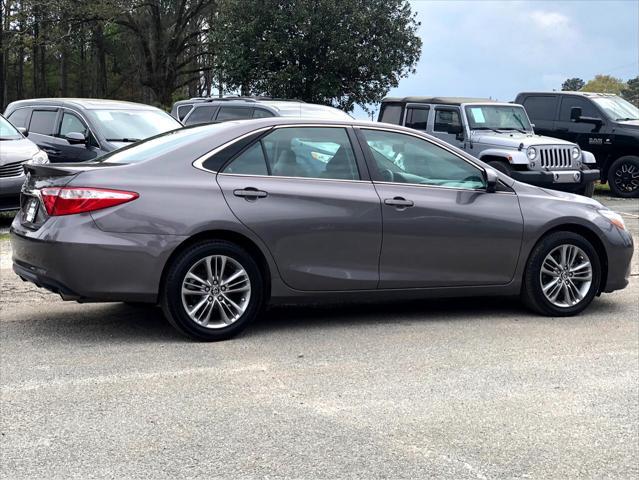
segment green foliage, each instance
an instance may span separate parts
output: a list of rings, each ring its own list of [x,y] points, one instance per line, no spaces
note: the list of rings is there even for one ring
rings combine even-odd
[[[561,90],[564,91],[579,91],[586,85],[583,79],[576,77],[566,79],[562,85]]]
[[[380,101],[390,88],[398,85],[400,79],[413,72],[421,51],[421,41],[416,34],[419,25],[405,0],[228,0],[222,3],[214,36],[219,64],[230,87],[239,89],[244,93],[264,94],[278,97],[297,98],[311,102],[335,105],[348,111],[356,104],[364,105]]]
[[[631,103],[639,108],[639,76],[628,81],[625,88],[621,92],[622,96]]]
[[[609,75],[604,75],[600,74],[595,76],[595,78],[586,83],[584,87],[580,90],[588,92],[610,93],[619,95],[626,86],[626,85],[622,80]]]

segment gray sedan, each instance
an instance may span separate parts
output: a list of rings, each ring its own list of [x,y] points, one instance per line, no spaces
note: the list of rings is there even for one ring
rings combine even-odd
[[[620,216],[592,199],[522,184],[442,141],[403,127],[353,121],[315,121],[269,118],[194,127],[170,132],[106,155],[98,162],[58,165],[30,165],[19,212],[12,225],[13,269],[19,276],[70,300],[160,303],[169,321],[182,333],[200,340],[225,340],[243,330],[269,302],[331,302],[368,298],[408,298],[441,296],[520,295],[527,306],[543,315],[566,316],[582,312],[597,295],[626,287],[634,243]]]

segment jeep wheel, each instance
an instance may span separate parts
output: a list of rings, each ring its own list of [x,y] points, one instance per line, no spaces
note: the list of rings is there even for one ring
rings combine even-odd
[[[633,156],[625,156],[619,158],[612,163],[609,169],[608,176],[608,180],[612,193],[616,196],[624,198],[639,198],[639,157]]]
[[[496,160],[492,160],[487,162],[487,164],[496,170],[509,176],[511,176],[513,171],[512,167],[507,163],[504,161]]]

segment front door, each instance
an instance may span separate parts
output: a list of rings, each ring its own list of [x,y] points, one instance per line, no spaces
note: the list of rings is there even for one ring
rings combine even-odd
[[[260,237],[268,247],[276,262],[281,276],[286,284],[297,290],[312,291],[375,289],[379,281],[378,266],[381,244],[381,215],[380,200],[370,180],[360,173],[363,165],[361,155],[357,159],[352,143],[352,132],[348,128],[318,127],[279,127],[246,149],[230,162],[216,178],[231,209],[240,221]]]
[[[416,136],[377,129],[360,129],[360,136],[370,165],[375,187],[382,201],[383,231],[383,245],[380,260],[380,288],[445,287],[507,284],[512,280],[517,265],[523,230],[523,221],[516,194],[508,191],[487,194],[483,171],[476,165],[442,147]]]

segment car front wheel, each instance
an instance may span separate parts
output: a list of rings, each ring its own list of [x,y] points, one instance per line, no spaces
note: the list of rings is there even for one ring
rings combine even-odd
[[[169,267],[164,284],[162,295],[162,306],[166,317],[177,330],[193,339],[209,341],[223,340],[233,337],[245,329],[247,325],[257,317],[262,307],[264,295],[263,280],[260,270],[254,259],[243,249],[232,243],[224,241],[204,241],[188,248],[179,254]]]
[[[611,190],[615,196],[626,198],[635,198],[639,197],[639,157],[633,156],[626,156],[616,159],[611,165],[608,174],[608,180]]]
[[[572,232],[554,232],[541,240],[531,253],[526,269],[522,291],[522,297],[525,304],[534,311],[547,316],[570,316],[580,313],[591,303],[598,291],[601,279],[601,265],[596,251],[590,242],[582,236]]]

